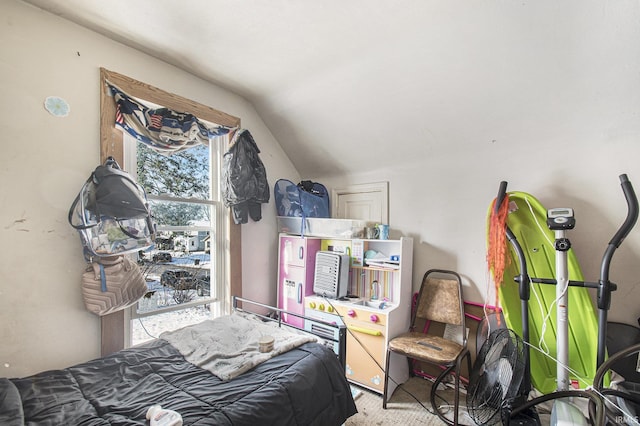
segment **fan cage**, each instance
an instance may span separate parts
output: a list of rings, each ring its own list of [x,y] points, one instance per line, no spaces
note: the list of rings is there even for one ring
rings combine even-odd
[[[505,401],[509,401],[518,395],[525,371],[525,353],[524,342],[516,333],[509,329],[502,328],[493,331],[482,346],[470,374],[469,385],[467,392],[467,409],[470,416],[477,425],[492,425],[501,421],[501,410]]]

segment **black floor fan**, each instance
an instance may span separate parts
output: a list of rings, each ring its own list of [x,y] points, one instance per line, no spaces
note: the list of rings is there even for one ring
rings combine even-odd
[[[503,407],[519,396],[525,371],[524,344],[521,338],[512,330],[505,328],[496,328],[489,336],[482,346],[471,372],[467,392],[467,411],[477,425],[492,425],[501,422]]]

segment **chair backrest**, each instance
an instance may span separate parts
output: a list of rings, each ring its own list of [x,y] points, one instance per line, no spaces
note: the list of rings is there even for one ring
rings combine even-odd
[[[466,342],[464,303],[462,285],[460,277],[456,272],[452,271],[436,269],[432,269],[425,273],[418,297],[416,307],[412,321],[412,329],[416,324],[416,319],[460,326],[463,342]]]

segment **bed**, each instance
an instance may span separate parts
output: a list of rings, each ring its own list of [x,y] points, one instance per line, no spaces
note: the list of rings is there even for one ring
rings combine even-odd
[[[337,344],[344,354],[344,337],[333,341],[330,336],[321,336],[320,341],[308,341],[308,334],[284,332],[279,314],[274,321],[268,315],[247,315],[248,300],[234,299],[234,313],[222,318],[226,321],[252,321],[252,330],[269,327],[269,334],[275,337],[274,356],[248,362],[247,352],[259,357],[266,355],[258,350],[232,347],[226,352],[238,352],[241,359],[239,368],[228,368],[229,353],[213,354],[227,344],[228,335],[241,335],[244,340],[256,340],[247,333],[238,333],[235,322],[228,330],[228,323],[206,322],[170,334],[164,333],[159,339],[100,358],[64,369],[48,371],[23,378],[0,378],[0,425],[146,425],[145,413],[151,405],[160,404],[181,414],[185,425],[338,425],[357,412],[344,372],[344,366],[332,345]],[[280,351],[280,331],[285,335],[294,335],[294,347]],[[218,340],[219,347],[203,341]]]

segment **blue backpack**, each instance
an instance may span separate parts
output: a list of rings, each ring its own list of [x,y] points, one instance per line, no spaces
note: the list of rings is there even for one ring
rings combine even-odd
[[[328,191],[325,186],[319,183],[307,180],[301,182],[297,185],[286,179],[279,179],[274,186],[274,196],[278,216],[298,217],[307,218],[329,218],[330,216]]]

